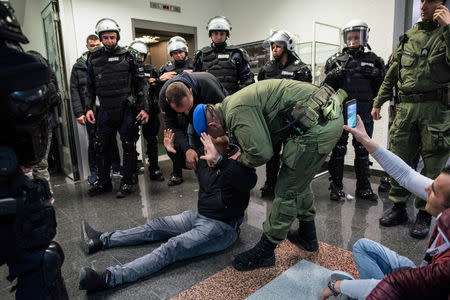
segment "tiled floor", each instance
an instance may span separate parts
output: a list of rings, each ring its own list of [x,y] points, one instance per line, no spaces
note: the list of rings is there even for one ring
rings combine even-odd
[[[88,256],[80,249],[80,221],[85,218],[94,228],[104,231],[126,228],[144,223],[154,217],[179,213],[185,210],[196,208],[198,186],[193,171],[184,171],[185,182],[181,185],[169,188],[166,182],[149,182],[146,174],[139,176],[139,187],[134,194],[124,199],[116,199],[112,193],[93,198],[87,196],[88,184],[85,182],[73,183],[63,178],[52,179],[58,224],[58,232],[55,239],[60,243],[64,250],[66,258],[63,268],[63,274],[71,299],[167,299],[179,295],[178,298],[227,299],[237,299],[246,297],[293,265],[305,258],[327,268],[351,269],[352,262],[348,251],[356,240],[365,237],[378,241],[419,263],[422,259],[429,239],[419,240],[411,238],[408,233],[409,224],[392,228],[379,227],[378,219],[384,210],[391,206],[385,195],[380,195],[380,199],[376,204],[352,199],[339,203],[329,201],[327,175],[315,179],[312,185],[316,200],[316,223],[319,241],[322,241],[320,254],[316,254],[316,260],[300,252],[289,256],[294,246],[286,242],[277,248],[277,267],[270,269],[266,269],[252,276],[252,280],[247,281],[248,274],[238,274],[230,266],[233,256],[251,247],[261,238],[262,224],[271,208],[271,201],[259,198],[259,189],[264,183],[264,168],[258,168],[258,184],[251,193],[251,200],[241,232],[240,239],[230,248],[219,253],[176,263],[151,276],[133,284],[128,284],[108,291],[91,294],[78,290],[78,279],[80,268],[87,265],[101,270],[109,266],[128,262],[153,250],[160,243],[121,248],[114,248]],[[3,265],[0,269],[0,299],[12,299],[13,295],[9,293],[11,285],[6,279],[7,269]],[[345,192],[354,193],[355,180],[353,173],[347,173],[344,182]],[[170,161],[164,161],[160,163],[166,178],[170,175],[171,167]],[[229,286],[236,296],[226,295],[224,291],[213,288],[218,283],[222,286]],[[340,250],[349,259],[341,260],[332,257],[325,253],[335,253]],[[245,290],[241,292],[227,278],[239,279]],[[408,208],[410,219],[413,220],[414,209],[410,200]],[[378,187],[379,178],[372,177],[374,190]],[[114,185],[117,190],[119,181],[115,180]],[[278,267],[286,263],[285,269]]]

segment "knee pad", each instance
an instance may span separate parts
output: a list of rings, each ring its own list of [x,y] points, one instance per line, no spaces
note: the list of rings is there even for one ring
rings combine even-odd
[[[45,251],[42,262],[42,268],[44,279],[46,283],[50,283],[54,282],[60,273],[61,268],[65,258],[64,254],[62,249],[58,243],[53,240],[49,245]]]
[[[343,160],[346,154],[347,150],[347,146],[345,145],[340,144],[336,144],[332,152],[332,159],[341,160]]]
[[[368,152],[362,144],[358,143],[356,144],[354,144],[355,154],[356,157],[360,158],[367,157],[367,159],[369,154]]]
[[[136,146],[134,141],[126,140],[121,142],[123,143],[122,144],[124,155],[136,155]]]

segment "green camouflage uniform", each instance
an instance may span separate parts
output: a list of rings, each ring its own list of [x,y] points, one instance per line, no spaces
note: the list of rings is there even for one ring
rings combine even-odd
[[[273,155],[273,143],[283,142],[282,165],[275,188],[275,197],[271,213],[263,225],[265,235],[272,243],[281,243],[285,238],[295,217],[307,222],[313,220],[315,215],[314,196],[310,189],[310,183],[327,156],[341,136],[343,123],[340,102],[346,96],[330,98],[329,102],[335,105],[334,113],[326,118],[322,115],[318,118],[317,123],[307,130],[304,135],[292,135],[283,137],[282,134],[274,133],[283,128],[283,121],[282,114],[291,111],[296,103],[300,102],[309,107],[312,100],[311,94],[319,89],[315,86],[308,83],[291,80],[268,79],[251,85],[224,99],[222,103],[216,104],[216,112],[224,128],[232,138],[236,140],[242,149],[242,153],[237,160],[249,167],[255,167],[265,164]]]
[[[373,106],[379,108],[392,97],[392,87],[396,82],[399,90],[399,101],[395,109],[395,117],[390,132],[390,150],[411,165],[420,145],[422,146],[421,153],[424,164],[423,175],[430,178],[435,178],[444,166],[449,157],[450,121],[448,86],[450,82],[450,26],[441,27],[435,22],[419,22],[402,37],[401,41],[394,50],[394,62],[388,72],[392,76],[386,76],[377,96]],[[411,194],[391,178],[392,187],[390,191],[389,198],[395,203],[405,202]],[[424,209],[425,201],[417,198],[415,204],[417,208]]]

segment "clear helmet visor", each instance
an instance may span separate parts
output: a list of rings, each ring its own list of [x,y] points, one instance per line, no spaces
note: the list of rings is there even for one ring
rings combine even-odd
[[[171,55],[172,52],[178,50],[188,53],[188,47],[185,39],[181,37],[174,37],[170,39],[167,45],[167,50],[169,55]]]
[[[350,48],[366,47],[368,42],[368,28],[366,27],[351,27],[353,28],[348,28],[344,29],[343,34],[343,41],[346,46]]]

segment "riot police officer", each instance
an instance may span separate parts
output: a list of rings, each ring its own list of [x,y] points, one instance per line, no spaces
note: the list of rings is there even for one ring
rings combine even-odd
[[[194,72],[206,71],[214,75],[222,84],[227,90],[230,95],[237,91],[241,88],[254,83],[254,76],[250,69],[248,62],[248,56],[244,49],[233,46],[228,46],[225,40],[230,36],[231,24],[228,19],[222,16],[215,16],[209,20],[207,26],[208,34],[212,41],[211,45],[203,48],[196,53],[194,64]]]
[[[123,48],[118,45],[120,38],[120,28],[114,20],[105,17],[96,24],[96,33],[102,42],[103,47],[99,47],[89,54],[87,66],[87,84],[88,96],[86,106],[86,117],[88,121],[97,125],[96,154],[99,180],[89,191],[89,195],[92,196],[111,191],[112,185],[109,172],[111,163],[111,157],[108,153],[111,148],[112,141],[115,137],[116,130],[119,131],[123,149],[123,158],[124,174],[121,180],[119,190],[116,196],[121,199],[131,193],[131,188],[134,182],[133,177],[137,167],[136,142],[138,138],[138,131],[137,122],[148,123],[148,90],[139,53],[129,48]],[[97,95],[100,101],[98,114],[96,119],[92,110]]]
[[[86,47],[88,51],[84,52],[76,61],[72,68],[70,80],[70,95],[73,114],[79,124],[86,127],[88,138],[88,160],[90,172],[90,176],[88,176],[88,183],[92,185],[98,180],[98,171],[95,160],[95,146],[96,126],[86,121],[85,111],[86,112],[85,106],[87,96],[86,87],[86,79],[87,61],[88,53],[101,45],[99,38],[95,34],[91,34],[86,39]],[[114,140],[112,146],[111,152],[112,170],[113,175],[117,175],[121,174],[120,156],[116,140]],[[98,111],[95,107],[94,112]]]
[[[444,5],[446,1],[438,0],[421,0],[421,20],[401,37],[399,44],[395,47],[393,63],[388,72],[393,76],[386,77],[373,104],[372,115],[375,120],[380,119],[380,111],[382,104],[392,98],[392,87],[397,84],[398,90],[398,100],[395,115],[389,135],[390,139],[390,150],[412,166],[419,150],[424,162],[423,175],[430,178],[435,178],[446,163],[450,153],[449,136],[450,132],[449,95],[450,72],[449,37],[450,12]],[[379,221],[380,225],[388,227],[406,223],[408,219],[406,208],[406,202],[411,194],[391,178],[391,187],[388,198],[393,202],[393,207],[385,212]],[[428,235],[431,219],[431,215],[424,210],[426,203],[424,199],[416,198],[415,205],[419,210],[414,224],[410,229],[410,235],[416,238],[424,238]]]
[[[46,179],[29,179],[24,173],[43,159],[45,155],[48,141],[48,123],[47,118],[52,96],[48,85],[50,81],[50,69],[35,57],[23,52],[19,43],[28,43],[28,39],[23,34],[9,1],[3,0],[0,3],[0,72],[0,108],[4,114],[0,121],[0,245],[0,263],[8,265],[9,273],[8,280],[12,281],[17,277],[16,299],[68,299],[66,288],[60,271],[64,260],[64,254],[58,243],[52,241],[56,233],[56,221],[54,209],[51,203],[52,197]]]
[[[189,49],[186,40],[179,36],[174,36],[169,41],[167,45],[167,51],[174,61],[170,61],[163,65],[159,71],[159,77],[156,81],[156,85],[161,89],[166,81],[185,71],[192,72],[193,67],[193,63],[192,59],[188,57]],[[185,156],[180,152],[176,153],[172,153],[168,156],[171,158],[173,165],[173,169],[168,182],[168,186],[174,186],[183,183],[182,170],[185,163]],[[178,121],[182,123],[186,120],[182,114],[178,114]]]
[[[148,122],[142,126],[142,132],[147,144],[147,149],[146,153],[149,161],[149,176],[150,180],[160,181],[164,181],[163,173],[162,173],[158,164],[158,140],[157,138],[160,126],[159,114],[160,110],[158,102],[158,89],[155,82],[158,77],[157,71],[149,64],[144,64],[145,77],[150,85],[149,88],[149,122]],[[143,64],[149,52],[147,45],[143,41],[136,40],[130,44],[130,47],[139,52]]]
[[[274,58],[266,63],[260,70],[258,74],[258,81],[266,79],[290,79],[308,82],[312,83],[312,77],[311,72],[305,63],[303,63],[295,51],[295,38],[292,33],[284,30],[278,30],[280,31],[275,31],[263,42],[262,46],[266,48],[271,47],[273,56]],[[273,197],[274,193],[275,185],[280,166],[280,158],[281,144],[279,143],[274,144],[274,155],[266,164],[266,181],[264,185],[261,189],[261,197]]]
[[[385,73],[383,60],[373,52],[372,53],[368,42],[370,29],[364,21],[360,20],[352,20],[344,26],[343,34],[343,38],[346,45],[342,51],[335,54],[327,60],[325,68],[326,77],[324,82],[336,89],[341,88],[347,92],[348,96],[347,100],[352,99],[357,99],[357,112],[361,117],[369,136],[372,136],[373,130],[373,120],[370,114],[373,101],[379,89]],[[348,132],[344,131],[340,139],[333,150],[328,165],[330,176],[330,200],[338,201],[344,197],[342,178],[343,174],[344,159],[347,149]],[[377,195],[373,193],[369,180],[369,167],[370,163],[367,150],[358,142],[353,138],[352,144],[355,150],[355,156],[354,165],[357,181],[355,194],[357,198],[374,201],[378,199]],[[369,51],[364,50],[367,47]]]

